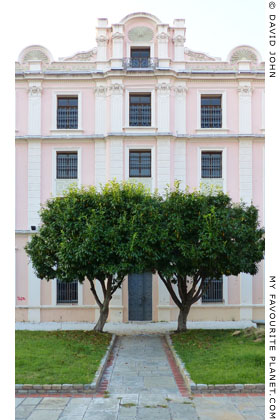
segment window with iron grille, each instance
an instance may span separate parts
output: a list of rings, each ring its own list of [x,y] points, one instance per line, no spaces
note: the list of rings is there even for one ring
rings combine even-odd
[[[151,126],[151,94],[130,94],[129,115],[129,126]]]
[[[57,129],[78,129],[78,97],[72,97],[68,96],[66,97],[57,97]]]
[[[149,67],[150,63],[150,49],[148,48],[131,48],[131,53],[130,66],[134,68],[142,68]]]
[[[201,97],[201,128],[222,128],[222,109],[221,105],[222,101],[222,96],[213,95],[209,96],[203,95]]]
[[[129,177],[151,177],[151,151],[149,150],[135,150],[137,151],[130,150],[129,153]]]
[[[72,282],[67,283],[61,281],[57,279],[57,304],[64,303],[78,303],[78,281],[76,280]]]
[[[56,161],[56,178],[59,179],[77,179],[78,161],[78,159],[77,152],[57,152]]]
[[[218,279],[212,279],[210,283],[210,279],[206,279],[205,281],[206,285],[210,284],[202,296],[202,303],[211,302],[223,302],[223,279],[222,277]]]
[[[222,178],[222,152],[210,152],[206,151],[208,152],[202,152],[201,157],[201,177],[204,178]]]

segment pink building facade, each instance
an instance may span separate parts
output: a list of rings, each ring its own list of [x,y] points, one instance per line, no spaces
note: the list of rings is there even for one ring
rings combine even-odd
[[[260,224],[264,225],[264,64],[257,50],[247,45],[238,46],[230,51],[226,61],[186,48],[185,19],[175,19],[172,26],[163,23],[155,16],[145,13],[132,13],[116,24],[109,25],[107,19],[98,19],[96,48],[56,61],[45,47],[34,45],[27,47],[20,53],[16,66],[16,315],[17,321],[45,322],[50,321],[95,321],[99,311],[86,282],[82,285],[74,283],[68,290],[56,280],[49,282],[37,280],[23,248],[40,225],[39,210],[49,197],[59,195],[70,184],[98,186],[113,178],[119,181],[133,179],[161,192],[178,179],[182,188],[199,189],[209,185],[218,185],[237,202],[253,203],[259,210]],[[264,319],[264,262],[255,277],[246,274],[218,279],[209,293],[191,309],[189,320],[241,320]],[[109,320],[125,322],[132,320],[168,321],[177,319],[177,309],[164,285],[157,275],[146,273],[142,275],[130,275],[112,299]],[[147,287],[142,290],[146,311],[133,311],[132,305],[136,282],[145,283]]]

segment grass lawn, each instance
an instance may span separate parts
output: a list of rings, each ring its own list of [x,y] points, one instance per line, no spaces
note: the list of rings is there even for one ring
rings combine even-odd
[[[15,383],[20,384],[61,384],[66,383],[87,384],[92,382],[94,376],[111,340],[111,335],[107,333],[98,333],[91,331],[15,331],[15,341],[16,345],[15,352],[16,356],[15,369],[16,372]]]
[[[265,361],[264,330],[249,328],[236,334],[233,330],[190,330],[185,333],[173,334],[171,338],[176,351],[185,365],[186,369],[195,383],[206,384],[252,384],[265,382]]]

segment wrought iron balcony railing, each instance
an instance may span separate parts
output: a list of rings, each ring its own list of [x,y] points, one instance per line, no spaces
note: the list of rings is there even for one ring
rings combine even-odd
[[[128,57],[130,58],[124,58],[123,61],[123,68],[126,69],[155,69],[158,65],[158,58],[138,57],[133,57],[135,58]]]
[[[131,104],[130,106],[129,113],[129,125],[132,126],[151,126],[151,107],[150,105],[142,104],[134,104],[136,105]]]

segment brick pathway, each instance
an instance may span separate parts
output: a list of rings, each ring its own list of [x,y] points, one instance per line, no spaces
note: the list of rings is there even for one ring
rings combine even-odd
[[[201,396],[189,397],[187,389],[180,374],[164,341],[163,337],[157,336],[142,335],[140,336],[123,336],[118,338],[112,354],[108,362],[97,394],[93,396],[68,397],[64,396],[57,397],[21,398],[16,398],[16,420],[158,420],[264,420],[264,398],[259,396]]]

